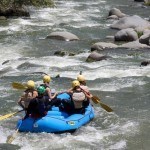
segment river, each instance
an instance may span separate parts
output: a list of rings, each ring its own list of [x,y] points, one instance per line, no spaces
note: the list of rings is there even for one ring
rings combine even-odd
[[[15,81],[23,83],[31,79],[38,85],[42,82],[42,74],[34,72],[44,72],[48,74],[52,77],[51,87],[55,88],[58,92],[70,88],[72,79],[73,81],[81,70],[87,79],[87,83],[92,93],[100,98],[102,102],[113,108],[114,112],[108,113],[98,105],[94,104],[95,112],[95,117],[93,121],[78,130],[73,134],[66,133],[64,134],[36,133],[18,133],[12,144],[6,144],[7,137],[15,132],[15,127],[18,119],[24,116],[20,113],[8,119],[0,121],[0,149],[5,150],[9,149],[14,150],[50,150],[54,149],[69,150],[75,150],[79,149],[84,150],[149,150],[150,144],[150,113],[149,109],[150,105],[150,66],[140,67],[141,61],[146,60],[150,58],[150,50],[146,49],[131,50],[129,49],[106,49],[100,53],[111,56],[113,59],[90,63],[84,62],[90,53],[90,49],[92,44],[99,41],[106,41],[106,35],[113,35],[117,32],[108,27],[112,24],[112,20],[106,20],[107,16],[110,9],[114,7],[118,8],[124,13],[131,15],[138,15],[146,19],[149,17],[149,8],[142,7],[142,3],[136,3],[132,0],[120,1],[122,0],[67,0],[56,0],[56,8],[46,8],[40,9],[30,8],[31,19],[25,18],[8,19],[0,22],[0,99],[0,115],[4,115],[22,109],[17,105],[17,101],[23,90],[17,90],[12,88],[11,84]],[[44,38],[53,31],[68,31],[78,36],[82,40],[69,42],[46,39]],[[60,50],[77,53],[75,56],[63,56],[65,57],[54,56],[54,52]],[[54,78],[59,74],[61,78]]]

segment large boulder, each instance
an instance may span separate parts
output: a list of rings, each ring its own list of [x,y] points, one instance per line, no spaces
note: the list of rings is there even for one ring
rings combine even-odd
[[[107,56],[100,54],[99,53],[94,51],[94,52],[91,53],[86,60],[86,62],[90,62],[99,61],[106,60],[108,58],[112,58],[109,56]]]
[[[140,65],[141,66],[145,66],[150,65],[150,61],[148,60],[144,60],[146,61],[142,61]]]
[[[53,32],[45,38],[50,39],[54,39],[59,40],[70,41],[79,40],[79,38],[75,35],[69,32],[61,31],[63,32]]]
[[[139,39],[139,41],[140,43],[150,45],[150,33],[149,33],[142,35]]]
[[[137,41],[129,42],[121,45],[118,47],[125,48],[135,49],[146,48],[150,48],[150,46],[147,46],[149,45],[139,43],[138,39]]]
[[[146,20],[136,15],[132,16],[130,16],[124,17],[119,20],[110,26],[111,28],[116,29],[120,29],[118,30],[129,28],[133,28],[140,27],[149,28],[150,27],[150,23]]]
[[[109,12],[108,16],[117,16],[119,18],[125,17],[127,15],[123,13],[118,9],[116,8],[112,8]]]
[[[134,41],[138,39],[138,35],[135,31],[135,30],[131,28],[126,28],[128,29],[123,29],[117,32],[114,37],[115,39],[115,41]]]
[[[97,50],[98,51],[105,50],[103,49],[110,48],[117,48],[118,46],[116,44],[103,42],[98,42],[94,44],[91,46],[91,51]]]

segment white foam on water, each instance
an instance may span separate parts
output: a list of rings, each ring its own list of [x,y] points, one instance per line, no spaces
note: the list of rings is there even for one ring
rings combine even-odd
[[[93,84],[92,88],[89,88],[93,90],[108,91],[116,91],[122,88],[131,87],[137,86],[138,85],[142,85],[146,84],[146,82],[137,80],[136,79],[126,80],[128,79],[123,80],[125,79],[121,79],[119,80],[115,80],[111,82],[107,83],[103,83],[103,84],[101,83],[97,83],[95,87]]]
[[[120,141],[115,143],[115,144],[110,146],[109,149],[112,150],[119,150],[127,148],[126,147],[126,141],[122,140],[120,140]]]
[[[8,27],[0,27],[0,32],[5,31],[6,31],[10,28]]]
[[[31,150],[58,149],[85,149],[83,148],[87,149],[90,147],[97,148],[100,146],[102,150],[105,150],[106,148],[111,149],[124,149],[126,146],[126,139],[127,135],[129,137],[135,135],[138,131],[139,125],[137,122],[131,121],[120,120],[118,116],[111,114],[106,113],[105,111],[98,112],[96,118],[98,119],[99,117],[104,119],[104,123],[103,123],[105,127],[104,129],[100,127],[101,121],[92,122],[87,125],[82,127],[73,134],[68,133],[62,134],[40,133],[18,133],[14,140],[12,144],[15,144],[21,146],[21,150],[25,150],[27,149]],[[0,143],[5,143],[8,136],[8,135],[12,135],[15,131],[16,130],[7,130],[7,132],[3,132],[7,129],[3,128],[0,125]],[[96,113],[100,109],[95,109]],[[116,123],[112,122],[116,119]],[[107,120],[111,120],[110,122]],[[121,138],[117,139],[121,136]]]
[[[87,58],[88,54],[85,53],[85,56],[83,57],[84,54],[77,55],[72,57],[66,56],[64,57],[50,56],[39,58],[38,60],[35,58],[28,58],[28,63],[29,62],[33,64],[40,64],[51,70],[46,70],[46,72],[52,74],[50,73],[56,74],[56,72],[52,72],[51,69],[49,68],[54,67],[56,67],[61,69],[67,67],[73,68],[68,70],[61,72],[61,77],[63,77],[76,78],[77,74],[81,71],[82,71],[81,67],[87,67],[88,69],[83,71],[83,75],[84,74],[86,79],[88,80],[92,80],[108,78],[115,78],[114,83],[113,81],[105,84],[97,83],[96,87],[92,87],[92,89],[96,89],[94,90],[100,89],[104,91],[115,91],[121,88],[128,87],[130,87],[138,85],[144,85],[145,83],[144,81],[140,81],[137,79],[125,79],[128,77],[136,77],[145,76],[149,77],[150,75],[150,71],[147,66],[142,68],[138,66],[130,66],[126,67],[123,65],[119,65],[119,67],[114,67],[113,65],[114,63],[110,61],[104,61],[100,62],[88,63],[84,62],[83,60]],[[22,63],[27,61],[27,60],[21,61],[16,60],[18,63],[18,65]],[[12,66],[16,64],[14,60],[14,63],[11,63]]]
[[[19,133],[13,142],[13,144],[15,144],[21,146],[21,150],[25,150],[28,149],[32,150],[51,149],[70,149],[74,148],[74,149],[86,147],[88,148],[89,146],[98,148],[96,146],[96,145],[101,146],[101,150],[106,149],[103,147],[107,147],[109,149],[118,149],[116,148],[122,149],[126,147],[126,139],[127,135],[129,137],[135,135],[138,131],[139,124],[137,122],[129,121],[123,121],[123,122],[118,120],[115,124],[107,126],[106,122],[105,125],[106,129],[99,128],[99,125],[95,126],[91,121],[91,123],[87,125],[82,127],[74,134],[67,133],[58,135],[57,134],[43,133]],[[104,114],[100,117],[105,117],[105,120],[110,119],[111,115],[109,116],[103,116]],[[119,136],[123,137],[121,139],[116,141],[116,138]],[[5,142],[5,140],[2,141]],[[57,145],[56,143],[57,140]]]
[[[11,45],[7,44],[5,45],[0,43],[1,51],[0,59],[0,63],[1,65],[4,61],[9,60],[13,59],[11,58],[16,59],[21,57],[21,54],[19,52],[22,47],[21,48],[22,43],[19,43],[15,45],[13,45],[9,44]],[[1,67],[3,67],[2,65]]]
[[[50,56],[46,57],[43,57],[37,60],[38,59],[33,59],[33,62],[37,64],[39,64],[39,60],[40,60],[40,64],[45,66],[58,67],[59,68],[71,66],[73,65],[74,66],[79,65],[80,61],[78,60],[73,60],[67,56],[65,57]],[[48,62],[50,63],[47,63]]]
[[[20,18],[12,20],[8,27],[2,28],[0,28],[0,30],[5,31],[9,30],[10,32],[7,33],[16,32],[18,31],[23,32],[33,30],[34,30],[33,27],[36,26],[43,27],[47,26],[51,27],[55,25],[55,26],[61,24],[59,23],[64,23],[68,24],[68,25],[76,28],[85,27],[91,27],[100,26],[99,22],[97,21],[92,20],[91,17],[97,18],[101,17],[101,9],[96,7],[93,7],[93,5],[98,5],[102,8],[101,4],[105,2],[104,1],[92,2],[86,2],[86,4],[83,2],[74,2],[62,1],[57,3],[57,8],[46,8],[34,10],[31,10],[31,19],[22,19]],[[79,11],[76,11],[77,7],[81,7],[83,6],[85,5],[88,7],[84,9]]]
[[[5,143],[6,141],[6,132],[4,128],[0,126],[0,143]]]

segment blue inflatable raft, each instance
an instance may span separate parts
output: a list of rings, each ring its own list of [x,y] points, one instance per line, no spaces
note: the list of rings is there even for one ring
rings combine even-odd
[[[91,121],[94,117],[94,110],[90,103],[89,105],[85,110],[85,114],[74,114],[70,115],[62,111],[60,111],[58,107],[53,107],[51,111],[48,111],[47,115],[41,118],[36,119],[34,118],[29,117],[24,120],[19,120],[17,124],[17,130],[18,128],[20,132],[43,132],[54,133],[73,132],[77,129]],[[60,95],[57,97],[63,100],[64,99],[70,99],[70,97],[68,94],[64,93]]]

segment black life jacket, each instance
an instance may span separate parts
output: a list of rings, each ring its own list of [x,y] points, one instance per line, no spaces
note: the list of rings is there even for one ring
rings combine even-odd
[[[37,97],[33,99],[32,99],[29,105],[28,110],[27,109],[28,114],[36,115],[40,117],[45,116],[46,107],[45,104],[45,99],[42,97]]]
[[[46,89],[47,88],[51,88],[49,86],[45,84],[41,84],[40,86],[42,86]],[[48,94],[49,93],[45,92],[44,96],[48,96]]]

